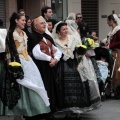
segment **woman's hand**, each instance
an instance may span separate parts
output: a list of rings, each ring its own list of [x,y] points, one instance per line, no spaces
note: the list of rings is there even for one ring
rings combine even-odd
[[[109,49],[109,44],[106,44],[105,47],[107,49]]]

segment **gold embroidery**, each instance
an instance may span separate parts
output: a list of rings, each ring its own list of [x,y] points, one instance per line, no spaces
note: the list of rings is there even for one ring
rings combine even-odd
[[[28,53],[26,48],[24,48],[24,49],[20,51],[19,55],[21,58],[25,58],[28,62],[29,60],[29,58]],[[17,49],[19,48],[22,43],[22,42],[17,41],[19,40],[15,40],[15,44]]]

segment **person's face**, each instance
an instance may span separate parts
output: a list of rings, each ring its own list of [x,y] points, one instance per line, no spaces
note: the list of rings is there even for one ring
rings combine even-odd
[[[27,24],[28,27],[30,27],[32,22],[31,21],[30,19],[29,19],[26,24]]]
[[[25,16],[21,16],[20,19],[16,19],[17,27],[21,29],[24,29],[26,23],[25,18]]]
[[[67,36],[68,34],[68,27],[65,25],[61,27],[59,32],[60,36]]]
[[[22,11],[19,13],[25,16],[25,12],[23,11]]]
[[[92,32],[92,34],[90,34],[94,37],[92,38],[96,38],[96,32]]]
[[[35,26],[36,30],[40,33],[41,33],[41,34],[45,32],[46,28],[46,24],[44,20],[40,18],[39,18],[36,25]]]
[[[96,43],[100,43],[100,41],[98,40],[93,41]]]
[[[77,21],[80,22],[84,19],[83,18],[82,15],[77,15]]]
[[[47,22],[48,26],[48,30],[51,32],[53,27],[52,22]]]
[[[110,26],[114,25],[113,24],[113,20],[108,20],[107,18],[107,24]]]
[[[46,14],[45,12],[45,18],[49,19],[52,18],[53,13],[52,10],[53,9],[49,9],[48,9]]]
[[[100,40],[96,40],[94,41],[95,45],[94,48],[95,46],[95,48],[100,46]]]
[[[120,14],[117,15],[120,20]]]

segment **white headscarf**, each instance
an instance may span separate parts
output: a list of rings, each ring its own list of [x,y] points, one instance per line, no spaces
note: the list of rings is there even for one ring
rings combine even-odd
[[[116,34],[117,31],[120,30],[120,20],[116,14],[113,14],[113,16],[117,24],[117,26],[112,30],[108,33],[108,41],[110,44],[110,40],[113,35]]]
[[[113,16],[115,20],[116,21],[118,26],[120,26],[120,18],[117,18],[119,17],[115,14],[113,14]]]
[[[74,29],[71,25],[67,23],[68,31],[68,35],[75,35],[73,36],[77,39],[79,44],[82,44],[80,36],[77,31],[77,30]],[[56,33],[56,29],[58,25],[62,22],[64,21],[60,21],[56,24],[55,25],[53,29],[52,36],[54,40],[58,39],[59,37],[60,36]]]
[[[75,13],[70,13],[67,18],[67,20],[75,20],[76,16]]]
[[[60,37],[58,33],[56,33],[57,26],[61,23],[65,23],[62,21],[61,21],[56,24],[55,25],[53,29],[52,36],[54,41],[56,45],[64,55],[63,57],[63,61],[64,59],[65,61],[69,59],[70,58],[72,58],[73,60],[74,56],[73,52],[77,44],[80,44],[80,42],[77,42],[81,39],[79,38],[78,40],[78,38],[68,25],[67,24],[68,30],[68,40],[69,38],[68,46],[66,46],[60,43],[62,42],[59,41],[59,37]]]
[[[68,34],[73,34],[74,32],[74,35],[78,38],[78,42],[81,44],[82,44],[80,35],[77,30],[78,28],[78,26],[76,22],[75,21],[76,17],[75,13],[70,13],[67,18],[66,21],[65,21],[71,30],[67,31],[70,33]]]
[[[65,22],[70,26],[72,26],[76,31],[78,27],[78,26],[76,22],[75,21],[75,13],[70,13],[67,18]]]
[[[59,22],[55,24],[53,29],[52,32],[52,38],[55,40],[59,38],[59,36],[56,32],[56,29],[58,25],[62,22],[64,21],[59,21]]]
[[[56,29],[59,24],[63,22],[64,21],[60,21],[56,24],[55,25],[53,29],[52,35],[53,39],[55,39],[59,38],[59,36],[57,32],[56,34]],[[72,30],[68,24],[67,23],[68,31],[69,36],[70,35],[74,35],[75,34]],[[73,28],[73,30],[74,30],[74,29]]]

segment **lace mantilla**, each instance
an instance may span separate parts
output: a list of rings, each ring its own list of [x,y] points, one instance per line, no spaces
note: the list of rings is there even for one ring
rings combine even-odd
[[[74,51],[77,44],[77,41],[74,36],[70,35],[68,35],[68,45],[65,45],[61,43],[59,39],[56,39],[55,42],[56,45],[64,55],[63,57],[64,58],[62,59],[66,61],[70,58],[74,59],[74,56],[73,51]]]

